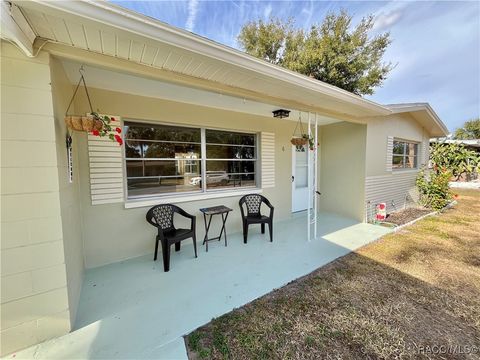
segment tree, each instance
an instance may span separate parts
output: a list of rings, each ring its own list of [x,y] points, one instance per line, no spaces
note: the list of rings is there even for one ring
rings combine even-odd
[[[480,170],[480,156],[477,152],[467,149],[463,144],[447,143],[437,142],[439,143],[433,143],[430,148],[430,158],[435,172],[447,170],[458,180],[462,174],[469,175]]]
[[[294,27],[294,21],[291,19],[283,23],[278,19],[271,18],[267,23],[261,20],[249,22],[243,26],[238,37],[239,43],[247,53],[270,62],[336,86],[358,95],[373,94],[375,87],[381,86],[388,74],[393,68],[392,63],[383,63],[382,58],[388,46],[391,42],[389,32],[370,37],[369,33],[374,25],[374,16],[364,17],[352,30],[352,16],[343,10],[339,14],[329,13],[321,24],[312,26],[308,32]]]
[[[478,119],[473,119],[465,122],[462,128],[457,128],[454,134],[454,139],[480,139],[480,118],[476,118]]]

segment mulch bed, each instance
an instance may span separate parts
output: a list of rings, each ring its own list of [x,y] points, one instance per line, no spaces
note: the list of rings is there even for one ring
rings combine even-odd
[[[432,209],[418,208],[409,208],[392,213],[387,216],[386,221],[398,225],[402,225],[421,217],[432,212]]]

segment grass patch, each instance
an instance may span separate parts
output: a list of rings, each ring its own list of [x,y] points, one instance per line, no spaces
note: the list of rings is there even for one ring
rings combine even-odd
[[[226,359],[317,359],[404,358],[408,359],[425,358],[469,359],[480,358],[480,353],[466,354],[458,352],[461,347],[480,346],[480,190],[461,191],[457,206],[439,215],[426,218],[395,234],[391,234],[314,272],[239,309],[218,318],[187,336],[190,358]],[[436,346],[449,346],[458,351],[442,356],[421,351]]]

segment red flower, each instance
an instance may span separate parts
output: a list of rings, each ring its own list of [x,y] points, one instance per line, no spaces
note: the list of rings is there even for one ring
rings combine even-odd
[[[113,117],[112,116],[110,120],[112,121],[115,121],[115,118]]]
[[[120,134],[122,130],[118,127],[114,130],[116,130],[116,132]]]
[[[95,129],[95,130],[92,131],[92,134],[95,136],[99,136],[100,135],[99,131]]]
[[[118,145],[122,145],[123,144],[123,140],[122,139],[119,135],[115,134],[114,136],[116,141],[120,144]]]

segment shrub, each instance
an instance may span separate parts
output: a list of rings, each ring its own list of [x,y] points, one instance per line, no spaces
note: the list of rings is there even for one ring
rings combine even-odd
[[[444,208],[452,199],[452,194],[449,187],[449,181],[453,174],[445,168],[440,169],[442,170],[433,171],[428,174],[423,170],[420,172],[416,180],[416,184],[419,190],[420,196],[420,200],[424,206],[437,210]]]
[[[436,171],[440,168],[445,168],[450,171],[453,176],[458,180],[462,174],[472,175],[471,174],[479,171],[480,167],[480,156],[477,152],[467,149],[463,144],[447,143],[437,142],[439,143],[433,143],[430,148],[430,157],[432,165]]]

